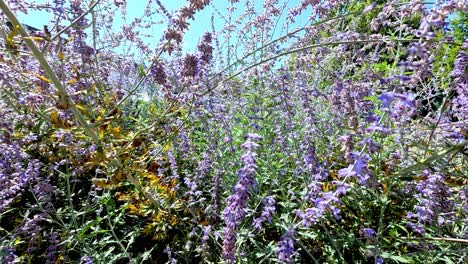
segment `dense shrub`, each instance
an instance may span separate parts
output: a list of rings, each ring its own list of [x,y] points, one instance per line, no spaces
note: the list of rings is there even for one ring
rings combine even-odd
[[[220,10],[208,0],[190,0],[173,13],[160,1],[149,1],[141,17],[118,22],[120,16],[127,17],[127,1],[54,1],[37,3],[26,1],[0,0],[0,116],[0,263],[349,263],[466,263],[468,242],[467,133],[468,102],[467,5],[464,1],[438,1],[430,5],[419,0],[365,1],[299,1],[292,6],[286,1],[229,1],[227,10]],[[182,53],[187,31],[207,10],[212,10],[211,27],[206,28],[194,52]],[[18,23],[18,15],[40,9],[53,14],[54,19],[41,30]],[[158,18],[168,23],[160,38],[144,35],[159,24]],[[298,28],[298,22],[307,20],[307,25]],[[226,21],[220,29],[218,19]]]

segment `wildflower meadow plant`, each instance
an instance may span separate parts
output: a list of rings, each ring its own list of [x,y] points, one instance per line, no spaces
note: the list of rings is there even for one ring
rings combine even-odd
[[[223,1],[193,0],[177,3],[173,1],[78,0],[30,1],[0,0],[0,263],[354,263],[466,263],[468,239],[467,119],[468,7],[465,0],[443,0],[430,3],[418,0],[356,1],[311,1],[261,0]],[[49,18],[45,25],[35,23],[36,14]]]

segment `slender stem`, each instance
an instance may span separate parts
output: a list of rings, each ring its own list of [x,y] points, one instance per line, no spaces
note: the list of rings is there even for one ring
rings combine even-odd
[[[310,49],[315,48],[328,46],[332,46],[346,44],[360,44],[369,43],[388,42],[392,41],[397,42],[416,42],[419,40],[411,39],[393,39],[395,40],[387,39],[370,39],[366,40],[361,40],[343,41],[329,42],[310,45],[294,49],[289,50],[285,52],[262,60],[256,63],[250,65],[240,70],[234,74],[228,77],[221,81],[216,85],[212,88],[203,93],[202,96],[209,93],[218,87],[222,84],[238,76],[244,72],[267,62],[278,59],[279,58],[291,54]]]
[[[428,157],[427,156],[429,150],[429,146],[432,140],[436,130],[440,124],[440,123],[442,120],[444,112],[447,110],[449,105],[448,100],[449,100],[448,96],[445,96],[443,101],[442,104],[442,106],[439,112],[439,116],[436,123],[431,131],[427,141],[426,144],[425,152],[424,153],[424,157]]]
[[[358,14],[358,12],[348,14],[339,16],[323,20],[313,24],[309,26],[305,26],[301,28],[295,30],[285,35],[267,43],[256,49],[246,54],[242,57],[236,61],[230,64],[223,69],[212,77],[209,79],[211,80],[220,75],[240,62],[261,50],[262,50],[267,47],[278,42],[294,35],[304,30],[309,27],[316,26],[332,21],[338,19],[344,18],[351,15]],[[229,51],[229,43],[228,45],[228,53]]]
[[[318,261],[313,255],[307,248],[300,240],[297,240],[297,242],[301,247],[314,262],[316,264],[320,263]]]
[[[86,11],[75,19],[75,20],[72,21],[70,25],[57,32],[56,35],[51,38],[51,41],[53,41],[70,28],[74,26],[75,26],[76,23],[92,11],[94,11],[93,10],[98,3],[99,5],[100,0],[96,0],[98,1],[92,3],[88,9],[87,11]]]
[[[439,241],[454,242],[466,244],[468,244],[468,239],[452,238],[448,238],[430,237],[412,237],[414,238],[408,237],[401,237],[401,239],[408,240],[432,240]]]
[[[124,253],[127,258],[129,259],[130,263],[133,263],[133,261],[127,250],[127,248],[123,245],[121,241],[117,235],[114,230],[115,228],[111,221],[109,217],[106,217],[107,219],[108,224],[110,228],[110,230],[116,242],[121,249]]]
[[[407,174],[417,170],[441,158],[445,157],[451,153],[461,151],[468,146],[467,141],[463,141],[462,143],[455,145],[454,145],[450,148],[437,154],[432,156],[433,157],[428,158],[421,162],[419,162],[402,170],[395,172],[394,176],[398,178],[402,177],[406,177]]]
[[[321,225],[324,229],[326,234],[330,241],[333,247],[340,257],[342,259],[343,263],[347,263],[347,262],[342,254],[340,250],[335,242],[335,240],[331,235],[328,230],[325,224],[323,223],[321,223]]]
[[[261,264],[267,260],[268,260],[268,259],[274,252],[275,251],[271,251],[262,259],[260,259],[262,260],[257,263],[260,264]]]

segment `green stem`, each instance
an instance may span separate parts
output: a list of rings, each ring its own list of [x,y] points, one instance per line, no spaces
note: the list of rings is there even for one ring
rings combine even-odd
[[[346,44],[363,44],[368,43],[391,42],[391,41],[398,42],[416,42],[419,40],[411,39],[369,39],[367,40],[361,40],[343,41],[329,42],[310,45],[294,49],[289,50],[283,53],[278,54],[274,56],[264,59],[240,70],[234,74],[226,78],[219,82],[212,88],[203,93],[202,96],[207,94],[211,92],[222,84],[238,76],[244,72],[267,62],[278,59],[279,58],[291,54],[310,49],[328,46],[332,46]]]
[[[396,175],[393,175],[398,178],[405,177],[406,177],[406,175],[414,171],[420,170],[421,168],[425,167],[433,162],[438,160],[441,158],[445,157],[449,154],[453,152],[456,152],[461,151],[467,146],[467,142],[465,141],[459,144],[455,145],[454,145],[450,148],[422,161],[417,163],[402,170],[395,172]]]
[[[269,46],[278,42],[294,35],[304,30],[309,27],[316,26],[335,20],[347,17],[348,16],[357,14],[360,12],[356,12],[348,14],[339,16],[323,20],[313,24],[312,25],[303,27],[295,30],[285,35],[267,43],[256,49],[251,52],[248,53],[236,61],[230,64],[223,69],[219,72],[209,79],[209,81],[213,80],[215,77],[220,75],[234,66],[241,62],[245,59],[253,55],[259,51],[264,49]],[[229,42],[228,44],[228,52],[229,50]]]
[[[56,35],[51,38],[51,41],[53,41],[70,28],[76,25],[79,21],[80,20],[92,11],[94,11],[93,10],[98,3],[99,5],[100,0],[97,0],[97,1],[91,4],[87,11],[86,11],[75,19],[75,20],[72,21],[70,25],[57,32]],[[2,0],[1,2],[3,2]]]

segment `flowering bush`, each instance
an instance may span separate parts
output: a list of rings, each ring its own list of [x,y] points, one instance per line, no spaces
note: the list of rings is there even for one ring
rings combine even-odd
[[[430,4],[418,0],[362,1],[299,1],[292,6],[286,1],[227,1],[221,9],[213,0],[191,0],[174,11],[165,6],[165,1],[148,1],[141,17],[129,17],[126,1],[0,1],[0,171],[0,263],[362,263],[465,263],[468,259],[468,182],[466,176],[468,96],[467,3],[458,0],[440,1]],[[214,12],[194,52],[183,52],[189,30],[208,11]],[[42,30],[20,23],[18,16],[40,10],[54,17]],[[167,27],[160,36],[147,36],[159,23],[160,18]]]

